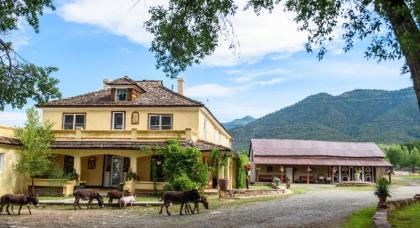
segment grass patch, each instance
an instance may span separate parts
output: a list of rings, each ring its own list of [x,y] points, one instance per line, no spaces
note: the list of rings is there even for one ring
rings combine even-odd
[[[258,183],[257,184],[251,185],[250,184],[249,189],[258,190],[272,190],[273,188],[270,184],[266,184]]]
[[[391,184],[395,186],[415,186],[420,185],[420,175],[405,175],[403,176],[393,176],[392,178],[392,182]]]
[[[375,213],[376,209],[376,207],[372,206],[374,207],[370,207],[366,208],[353,212],[350,218],[346,224],[345,225],[346,228],[371,228],[372,226],[372,218]]]
[[[146,196],[138,196],[140,197],[136,197],[136,202],[156,202],[160,200],[160,197]]]
[[[74,197],[73,196],[69,197],[71,196],[67,197],[57,197],[43,196],[39,196],[38,199],[41,200],[61,200],[70,199],[74,199]]]
[[[199,205],[200,213],[207,213],[224,208],[229,208],[252,204],[265,201],[277,200],[280,199],[285,198],[289,195],[281,195],[260,197],[240,199],[230,200],[219,200],[218,195],[211,195],[207,197],[209,204],[209,210],[204,209],[202,204]],[[101,211],[105,210],[110,212],[115,210],[115,213],[127,213],[142,216],[147,215],[149,216],[158,215],[160,210],[160,206],[137,206],[129,207],[126,209],[121,209],[115,205],[111,207],[107,206],[107,202],[105,199],[105,208],[99,209],[96,201],[94,200],[93,204],[94,210]],[[73,205],[46,205],[39,208],[40,209],[46,209],[61,210],[65,211],[69,210],[73,210]],[[171,214],[179,214],[180,205],[172,205],[168,208]],[[155,197],[137,197],[136,201],[156,201],[159,199]],[[86,206],[84,205],[81,207],[86,211]],[[165,207],[162,213],[166,214]]]
[[[364,191],[374,191],[375,187],[373,186],[354,186],[350,187],[337,187],[337,189],[341,189],[346,190],[357,192]]]
[[[405,227],[409,228],[414,227],[418,227],[420,223],[420,204],[418,203],[402,208],[398,209],[392,212],[392,213],[389,220],[393,228],[394,227]]]

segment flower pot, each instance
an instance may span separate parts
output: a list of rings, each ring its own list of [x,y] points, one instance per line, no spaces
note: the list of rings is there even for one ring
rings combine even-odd
[[[387,199],[387,196],[378,196],[379,200],[379,203],[385,203]]]
[[[219,188],[220,190],[225,191],[229,188],[228,187],[229,181],[226,179],[220,179],[218,180]]]

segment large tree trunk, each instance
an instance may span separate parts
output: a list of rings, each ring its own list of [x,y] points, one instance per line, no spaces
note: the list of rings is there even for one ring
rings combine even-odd
[[[387,0],[383,2],[383,7],[387,14],[389,20],[394,30],[394,32],[399,43],[403,54],[405,56],[407,64],[411,73],[411,76],[419,107],[420,107],[420,50],[419,46],[420,42],[420,32],[406,3],[402,0]]]

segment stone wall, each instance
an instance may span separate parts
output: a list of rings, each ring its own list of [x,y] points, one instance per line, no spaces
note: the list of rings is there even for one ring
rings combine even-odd
[[[284,194],[288,192],[288,190],[284,189],[263,190],[239,189],[231,189],[233,190],[219,191],[219,199],[233,199],[249,197],[275,195]]]
[[[388,221],[388,218],[392,211],[399,208],[408,206],[415,203],[420,203],[420,194],[416,194],[413,198],[391,201],[386,202],[386,206],[382,208],[378,208],[376,212],[373,217],[373,227],[378,228],[386,228],[391,227],[391,225]]]

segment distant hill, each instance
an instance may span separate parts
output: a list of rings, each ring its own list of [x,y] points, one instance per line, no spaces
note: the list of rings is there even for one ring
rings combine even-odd
[[[321,93],[310,96],[295,104],[260,118],[246,125],[234,128],[230,130],[234,138],[234,148],[239,149],[248,149],[250,138],[270,138],[303,139],[341,141],[371,141],[379,143],[401,143],[420,139],[420,115],[414,91],[411,87],[395,91],[373,90],[355,90],[336,96],[325,93]]]
[[[233,128],[243,126],[255,120],[256,119],[250,116],[246,116],[240,119],[236,119],[230,122],[224,123],[223,124],[224,127],[229,130]]]

